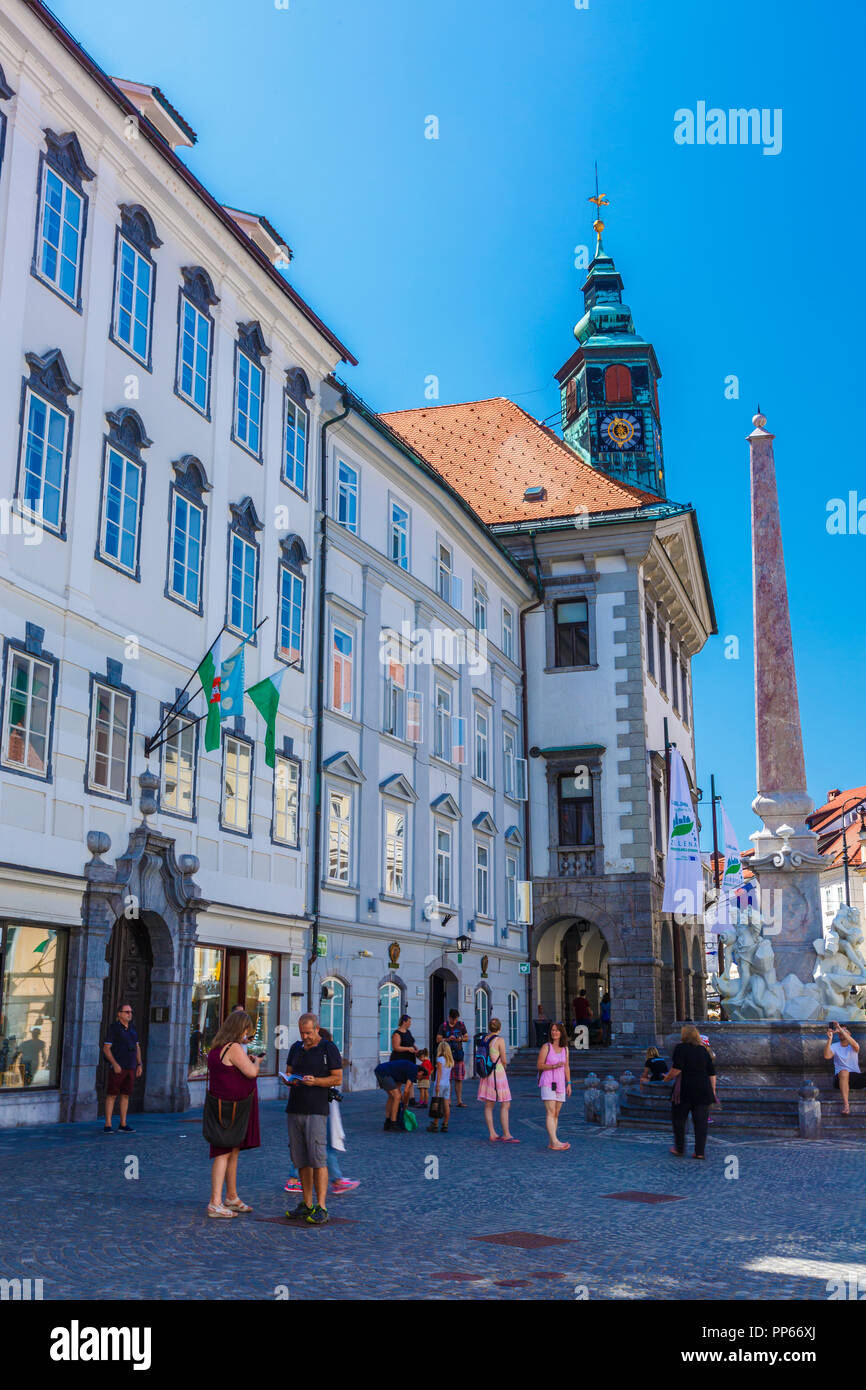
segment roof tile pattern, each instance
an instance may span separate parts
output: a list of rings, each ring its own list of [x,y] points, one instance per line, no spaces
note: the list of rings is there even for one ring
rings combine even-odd
[[[653,494],[609,478],[584,462],[566,443],[509,399],[500,397],[479,401],[382,413],[381,417],[401,439],[444,477],[488,525],[572,516],[585,508],[589,514],[628,510],[659,502]],[[544,487],[544,500],[531,502],[523,499],[527,487]]]

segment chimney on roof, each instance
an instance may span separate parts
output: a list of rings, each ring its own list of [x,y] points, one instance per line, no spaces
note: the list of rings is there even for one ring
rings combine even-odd
[[[197,142],[196,134],[180,114],[171,104],[158,87],[119,78],[111,78],[114,83],[168,143],[173,150],[181,146],[191,147]]]
[[[836,788],[828,791],[827,796],[827,802],[831,801],[840,795],[840,788]]]

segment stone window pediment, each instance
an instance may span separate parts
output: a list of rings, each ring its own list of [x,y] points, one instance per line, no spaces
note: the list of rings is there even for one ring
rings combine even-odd
[[[211,277],[202,266],[187,266],[180,269],[183,280],[183,290],[194,306],[200,310],[203,314],[207,314],[210,307],[219,303],[219,298],[216,294]]]
[[[119,204],[121,219],[121,233],[141,254],[148,258],[153,250],[161,246],[162,242],[157,236],[152,218],[145,208],[139,204]]]
[[[286,391],[289,398],[302,407],[306,408],[306,403],[314,394],[307,374],[303,368],[296,366],[286,369]]]
[[[201,502],[205,493],[212,490],[204,466],[198,458],[190,454],[186,454],[171,463],[175,473],[176,485],[182,492]]]
[[[523,846],[524,842],[523,837],[519,829],[516,825],[511,825],[506,831],[504,837],[506,844],[519,848]]]
[[[493,819],[489,812],[481,812],[472,820],[473,828],[480,833],[487,835],[495,835],[497,832],[497,828]]]
[[[444,793],[431,802],[431,809],[435,814],[442,815],[454,820],[460,819],[462,814],[459,807],[453,797],[449,793]]]
[[[380,791],[383,795],[392,797],[409,802],[413,804],[418,800],[417,794],[406,777],[400,773],[394,774],[380,782],[379,787]]]
[[[271,354],[266,344],[260,323],[256,321],[251,321],[245,324],[238,322],[238,343],[242,351],[259,366],[263,366],[263,358]]]
[[[359,784],[367,780],[357,763],[350,753],[344,751],[335,754],[324,760],[323,766],[329,775],[345,779]]]
[[[281,539],[279,543],[281,559],[289,568],[299,573],[302,567],[309,563],[309,555],[302,537],[296,533],[291,533]]]
[[[114,412],[106,412],[106,418],[109,425],[108,442],[136,460],[141,462],[141,450],[150,446],[152,442],[147,436],[141,418],[133,408],[124,407]]]
[[[232,528],[245,539],[255,543],[256,539],[256,533],[263,529],[263,523],[259,518],[251,498],[247,496],[238,503],[228,504],[232,519]]]
[[[83,183],[94,179],[96,175],[86,162],[80,142],[75,132],[71,131],[59,134],[46,127],[44,131],[46,146],[46,159],[59,175],[78,192],[83,194]]]
[[[25,359],[30,369],[30,377],[27,383],[30,387],[62,407],[66,409],[68,396],[80,393],[80,387],[72,381],[61,350],[57,348],[50,351],[41,357],[34,353],[25,353]]]

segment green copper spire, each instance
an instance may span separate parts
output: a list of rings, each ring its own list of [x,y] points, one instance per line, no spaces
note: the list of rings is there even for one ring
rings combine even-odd
[[[563,439],[586,461],[601,472],[661,497],[665,495],[657,381],[661,375],[652,345],[637,334],[630,307],[623,301],[623,282],[611,256],[603,249],[601,207],[610,205],[606,196],[599,192],[596,169],[596,193],[587,200],[596,206],[596,248],[583,285],[584,313],[573,329],[578,348],[556,375],[561,388]]]

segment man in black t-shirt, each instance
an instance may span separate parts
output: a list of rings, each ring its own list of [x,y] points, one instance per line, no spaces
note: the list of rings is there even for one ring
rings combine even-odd
[[[142,1057],[137,1033],[132,1023],[132,1007],[127,1003],[122,1003],[117,1012],[115,1020],[110,1026],[103,1047],[103,1053],[110,1066],[105,1102],[105,1115],[104,1132],[112,1133],[112,1120],[116,1096],[119,1096],[120,1121],[119,1132],[132,1133],[132,1128],[126,1123],[129,1101],[135,1080],[142,1075]]]
[[[300,1040],[289,1051],[286,1069],[290,1086],[287,1106],[289,1145],[302,1187],[302,1199],[296,1208],[286,1212],[287,1218],[317,1225],[328,1221],[326,1202],[328,1180],[327,1159],[327,1139],[330,1089],[342,1085],[342,1060],[337,1046],[321,1037],[318,1016],[306,1012],[299,1019]]]

